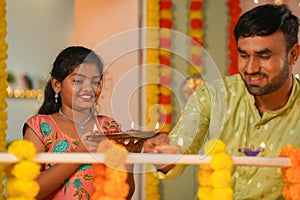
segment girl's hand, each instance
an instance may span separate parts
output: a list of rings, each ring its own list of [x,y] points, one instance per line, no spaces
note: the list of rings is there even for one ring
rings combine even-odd
[[[98,147],[99,142],[92,140],[88,140],[88,138],[87,136],[94,134],[91,132],[87,132],[85,133],[80,136],[80,140],[76,150],[78,151],[76,152],[96,152]]]

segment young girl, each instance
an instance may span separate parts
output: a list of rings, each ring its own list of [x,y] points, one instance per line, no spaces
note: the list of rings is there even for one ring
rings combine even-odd
[[[51,77],[46,86],[45,91],[44,101],[39,110],[38,114],[28,119],[23,128],[24,139],[31,141],[36,145],[37,152],[50,152],[54,153],[71,152],[88,152],[96,150],[98,143],[86,140],[86,136],[92,133],[95,125],[100,132],[107,134],[121,131],[120,126],[112,119],[106,116],[98,116],[94,115],[94,107],[100,95],[102,87],[102,82],[103,64],[99,58],[92,50],[78,46],[73,46],[65,49],[59,54],[54,62],[51,73]],[[94,173],[90,164],[45,163],[42,167],[42,172],[37,180],[41,188],[39,193],[37,199],[90,199],[91,195],[94,191],[93,181]],[[131,185],[131,190],[128,196],[129,200],[134,192],[133,175],[129,172],[128,181]]]

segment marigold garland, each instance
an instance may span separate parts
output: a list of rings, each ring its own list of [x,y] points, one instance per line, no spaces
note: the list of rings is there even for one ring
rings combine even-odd
[[[204,33],[202,27],[203,29],[203,0],[191,0],[190,5],[190,35],[191,39],[190,43],[191,46],[190,50],[191,56],[191,66],[189,66],[188,71],[190,75],[200,74],[202,71],[203,66],[202,65],[202,46],[204,45],[203,38]]]
[[[230,169],[233,163],[232,159],[226,152],[225,144],[220,140],[215,139],[211,139],[205,146],[204,151],[205,155],[209,155],[213,157],[212,158],[209,164],[201,164],[199,171],[197,175],[199,184],[197,195],[200,200],[220,200],[218,199],[231,200],[233,197],[233,191],[230,186],[231,174]]]
[[[7,122],[6,124],[7,117],[7,113],[5,110],[7,106],[6,98],[7,96],[6,88],[8,87],[7,79],[6,66],[7,52],[8,46],[5,39],[7,34],[6,27],[7,29],[6,14],[6,0],[0,0],[0,30],[1,28],[0,35],[0,45],[1,49],[0,54],[0,103],[0,114],[1,118],[0,125],[0,152],[4,152],[6,148],[6,136]],[[5,199],[3,193],[4,186],[3,181],[6,177],[6,175],[5,171],[6,165],[2,163],[0,163],[0,200],[1,200]]]
[[[33,143],[29,141],[23,140],[16,140],[10,145],[8,149],[8,153],[11,153],[18,157],[20,161],[14,165],[12,167],[8,174],[9,176],[8,181],[7,179],[6,186],[7,200],[14,199],[20,199],[29,200],[33,199],[37,196],[40,189],[39,184],[35,180],[40,173],[40,165],[34,162],[33,159],[36,155],[36,149]]]
[[[171,36],[173,24],[172,17],[172,8],[173,4],[171,0],[160,0],[160,52],[159,56],[160,62],[160,86],[159,101],[160,107],[159,111],[160,115],[159,120],[160,126],[161,131],[165,132],[169,132],[171,128],[172,116],[172,107],[171,102],[172,104],[171,91],[172,78],[171,59],[171,47],[172,43]]]
[[[95,173],[95,176],[93,181],[96,192],[91,196],[91,200],[125,200],[129,192],[129,186],[126,181],[128,174],[126,171],[125,163],[126,161],[128,152],[124,146],[119,145],[112,141],[104,140],[99,143],[99,146],[97,152],[100,153],[105,153],[104,164],[93,164],[92,167]]]
[[[241,11],[240,4],[240,0],[228,0],[227,4],[229,12],[230,19],[229,24],[229,42],[228,46],[229,52],[229,61],[230,59],[229,69],[228,71],[230,75],[237,74],[238,72],[238,60],[237,62],[238,57],[238,53],[234,36],[233,31],[236,24],[240,16],[242,9]]]
[[[281,150],[279,154],[280,157],[290,157],[291,167],[285,168],[281,168],[282,175],[282,179],[284,183],[284,185],[282,188],[282,195],[288,200],[300,200],[300,148],[295,147],[290,145],[288,145],[282,149]]]
[[[160,43],[162,43],[166,46],[168,46],[170,41],[161,39],[160,36],[159,26],[160,26],[160,1],[158,0],[148,0],[146,3],[146,18],[147,34],[146,41],[147,45],[146,56],[146,79],[147,83],[146,90],[146,111],[145,109],[146,126],[148,130],[153,130],[160,118],[160,108],[159,104],[160,98],[159,94],[160,92],[159,84],[161,80],[160,79],[160,74],[162,74],[162,70],[160,70],[159,65],[163,63],[165,64],[170,61],[167,59],[162,59],[162,53],[159,51]],[[146,177],[145,191],[146,195],[146,200],[160,200],[159,186],[159,182],[158,178],[154,177],[151,171],[147,171],[145,175]],[[168,1],[161,5],[166,8],[168,7]],[[148,179],[153,180],[153,184],[149,183]],[[170,22],[166,20],[162,23],[167,24]],[[168,13],[161,13],[167,17]]]

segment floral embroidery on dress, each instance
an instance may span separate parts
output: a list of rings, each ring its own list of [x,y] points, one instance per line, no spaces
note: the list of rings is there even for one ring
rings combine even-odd
[[[85,170],[91,167],[91,164],[82,164],[77,168],[84,171]]]
[[[66,151],[69,146],[69,142],[66,140],[62,140],[60,141],[56,144],[55,145],[53,151],[55,153],[57,153],[66,152]]]
[[[119,125],[115,122],[117,121],[111,120],[113,121],[104,121],[102,127],[105,131],[106,132],[111,132],[111,133],[115,132],[119,132]]]
[[[52,130],[52,129],[49,123],[43,122],[45,123],[41,123],[40,126],[41,132],[42,132],[44,136],[49,136],[51,134]]]

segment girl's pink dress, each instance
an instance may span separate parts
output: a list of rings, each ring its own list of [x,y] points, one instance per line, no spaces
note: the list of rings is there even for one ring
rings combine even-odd
[[[27,120],[25,127],[29,126],[41,140],[44,143],[46,152],[58,153],[67,152],[72,152],[78,145],[79,139],[74,139],[63,133],[59,128],[53,118],[49,115],[43,115],[39,114],[39,115],[34,116]],[[64,182],[58,190],[45,199],[55,199],[60,200],[64,199],[66,200],[77,199],[81,200],[89,199],[95,190],[93,184],[94,173],[91,167],[91,164],[83,164],[79,166],[77,171],[68,179]],[[115,122],[112,118],[102,115],[97,117],[98,121],[98,128],[99,132],[107,134],[121,131],[119,124]],[[45,163],[45,169],[51,168],[56,163]]]

